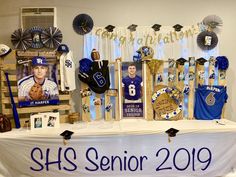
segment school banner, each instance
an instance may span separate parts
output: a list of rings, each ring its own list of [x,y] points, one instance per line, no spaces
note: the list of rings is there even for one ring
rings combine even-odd
[[[236,151],[236,132],[220,132],[216,133],[204,132],[197,132],[179,134],[168,141],[168,135],[161,133],[157,134],[135,135],[114,135],[92,136],[86,136],[74,135],[71,140],[68,140],[65,146],[58,132],[58,136],[50,136],[49,134],[21,136],[17,135],[11,136],[15,138],[5,138],[1,137],[0,150],[0,176],[8,177],[23,176],[37,176],[50,177],[54,176],[67,177],[76,177],[74,176],[89,177],[93,176],[100,177],[122,177],[126,176],[142,177],[146,176],[151,177],[163,176],[167,177],[214,176],[223,176],[232,171],[236,166],[236,158],[234,158]]]

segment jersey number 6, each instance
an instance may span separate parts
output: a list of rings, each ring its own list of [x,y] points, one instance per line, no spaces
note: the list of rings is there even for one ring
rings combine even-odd
[[[134,84],[130,84],[128,88],[129,88],[129,95],[131,96],[135,96],[136,94],[135,85]]]
[[[99,87],[103,87],[106,83],[106,81],[101,72],[96,72],[93,76],[94,79]]]

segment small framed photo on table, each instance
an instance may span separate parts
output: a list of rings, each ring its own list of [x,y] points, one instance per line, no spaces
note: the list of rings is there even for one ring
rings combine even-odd
[[[49,113],[44,113],[45,116],[47,120],[46,124],[46,128],[59,128],[60,126],[59,116],[59,112],[54,113],[52,112],[47,112]]]
[[[30,118],[31,126],[31,130],[42,129],[43,127],[43,115],[39,114],[33,114],[35,115],[31,115]]]
[[[31,115],[30,118],[31,126],[31,130],[50,129],[53,128],[59,128],[60,126],[60,122],[59,118],[60,120],[59,112],[46,112],[44,113],[40,113]]]

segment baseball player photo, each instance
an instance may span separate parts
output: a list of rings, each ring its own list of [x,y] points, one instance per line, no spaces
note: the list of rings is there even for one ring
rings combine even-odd
[[[142,67],[141,63],[125,62],[123,63],[122,64],[122,84],[123,104],[123,117],[142,117],[143,115],[143,103],[142,99],[143,91],[142,69]]]
[[[19,60],[17,69],[18,73],[18,91],[19,107],[29,106],[46,105],[51,105],[58,104],[59,102],[59,94],[57,82],[56,65],[56,58],[54,64],[51,60],[50,65],[46,58],[41,56],[36,56],[38,57],[33,57],[32,60],[27,60],[30,62],[26,63],[22,62],[22,60],[23,59]],[[29,70],[26,73],[25,70]]]

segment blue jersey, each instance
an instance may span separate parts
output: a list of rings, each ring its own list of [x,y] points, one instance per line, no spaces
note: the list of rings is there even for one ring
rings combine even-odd
[[[141,98],[141,91],[143,83],[142,84],[142,79],[141,77],[136,75],[134,78],[129,78],[131,77],[127,76],[126,77],[122,79],[122,86],[124,89],[124,95],[125,99],[132,100],[137,100]]]
[[[223,107],[225,102],[227,101],[228,96],[226,92],[226,88],[223,86],[211,86],[203,85],[205,86],[200,86],[196,89],[195,96],[195,102],[194,115],[196,119],[203,120],[221,119],[222,109]]]

